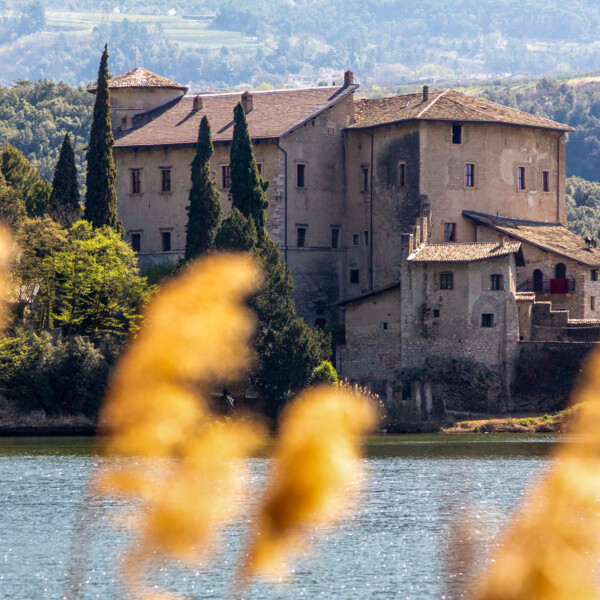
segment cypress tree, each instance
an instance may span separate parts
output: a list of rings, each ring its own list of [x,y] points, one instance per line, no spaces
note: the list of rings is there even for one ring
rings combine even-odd
[[[268,203],[265,193],[268,187],[268,182],[262,179],[254,156],[245,113],[241,103],[238,103],[234,110],[234,126],[232,143],[230,151],[230,165],[231,181],[230,194],[232,199],[233,207],[238,208],[242,214],[253,217],[260,238],[263,234],[266,223],[266,210]]]
[[[217,236],[216,244],[219,249],[251,251],[262,264],[264,275],[264,283],[258,295],[249,302],[257,314],[258,322],[255,344],[258,359],[251,375],[257,390],[262,398],[266,415],[275,419],[291,393],[306,385],[314,368],[330,357],[331,347],[330,338],[324,336],[320,330],[311,330],[301,318],[296,317],[291,274],[282,259],[280,249],[270,238],[266,229],[266,209],[268,205],[265,192],[268,184],[261,179],[253,153],[243,107],[239,103],[234,110],[235,123],[230,157],[231,177],[232,214],[222,224]]]
[[[84,218],[92,223],[95,228],[107,225],[121,232],[122,228],[117,215],[117,200],[115,184],[117,174],[113,158],[113,151],[114,139],[112,131],[110,99],[108,84],[109,79],[108,64],[108,50],[105,44],[99,67],[95,102],[94,107],[89,146],[87,154],[86,195]]]
[[[61,148],[59,158],[54,173],[52,193],[50,197],[49,214],[51,218],[68,228],[79,218],[80,210],[79,202],[80,198],[77,180],[77,175],[73,147],[70,135],[66,133]]]
[[[191,165],[191,179],[192,183],[189,195],[189,204],[186,208],[188,215],[186,234],[185,261],[191,260],[213,248],[218,227],[221,219],[222,213],[218,191],[210,175],[210,166],[209,161],[214,151],[211,139],[211,133],[208,118],[204,116],[199,127],[198,138],[195,155]]]

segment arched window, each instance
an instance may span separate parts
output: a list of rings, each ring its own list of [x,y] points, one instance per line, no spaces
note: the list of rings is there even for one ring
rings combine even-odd
[[[563,263],[557,263],[555,267],[555,278],[560,279],[565,279],[566,277],[566,265]]]
[[[539,269],[535,269],[533,273],[533,279],[534,291],[537,292],[542,292],[543,290],[543,272]]]

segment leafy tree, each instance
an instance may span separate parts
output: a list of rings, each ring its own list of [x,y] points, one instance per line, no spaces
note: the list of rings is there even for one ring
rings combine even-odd
[[[219,249],[251,251],[263,267],[264,281],[260,291],[250,303],[258,318],[255,346],[258,358],[251,377],[264,402],[266,415],[274,420],[292,392],[306,385],[314,368],[328,358],[331,350],[330,339],[318,331],[312,331],[301,318],[296,317],[291,274],[282,260],[280,250],[269,236],[265,226],[267,202],[265,192],[267,184],[259,175],[252,149],[244,111],[238,103],[234,111],[235,127],[230,157],[232,180],[231,192],[233,203],[232,215],[223,221],[217,236],[217,245]]]
[[[8,145],[3,148],[0,158],[0,169],[5,179],[7,185],[18,193],[24,201],[28,216],[42,216],[48,208],[52,189],[50,184],[42,179],[38,171],[21,152],[12,146]]]
[[[315,385],[323,383],[328,383],[336,385],[340,382],[338,376],[336,369],[330,361],[322,361],[321,364],[314,369],[311,375],[311,384]]]
[[[0,170],[0,221],[9,225],[12,230],[18,230],[26,217],[26,211],[25,204],[20,194],[15,190],[7,185],[4,176]]]
[[[109,79],[108,64],[108,48],[105,44],[98,72],[96,94],[87,160],[86,197],[84,217],[95,227],[109,226],[118,231],[123,230],[117,216],[117,198],[115,186],[117,172],[114,164],[113,155],[114,140],[112,131],[110,99],[108,84]]]
[[[192,183],[189,195],[189,205],[186,209],[188,213],[188,220],[186,228],[186,238],[185,261],[191,260],[213,248],[216,234],[222,213],[218,190],[210,175],[210,159],[213,154],[213,147],[209,122],[205,115],[200,124],[195,155],[191,165],[191,177]]]
[[[253,217],[259,238],[264,234],[266,222],[266,211],[268,204],[265,193],[268,187],[268,182],[263,180],[259,173],[257,164],[254,157],[245,112],[240,102],[234,109],[234,126],[232,142],[230,152],[230,161],[231,183],[230,191],[233,207],[238,208],[242,214]]]
[[[59,157],[54,174],[48,212],[53,219],[68,227],[74,223],[79,218],[80,208],[79,202],[80,200],[77,178],[77,174],[72,142],[69,134],[67,133],[64,138]]]

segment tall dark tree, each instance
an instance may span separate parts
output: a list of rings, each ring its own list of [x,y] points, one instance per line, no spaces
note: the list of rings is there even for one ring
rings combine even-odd
[[[201,121],[195,155],[191,165],[191,187],[189,195],[189,204],[186,208],[188,215],[186,231],[185,261],[191,260],[213,248],[218,227],[221,219],[222,213],[218,190],[210,175],[210,166],[209,161],[214,152],[209,122],[205,115]]]
[[[80,217],[80,196],[78,187],[77,176],[73,147],[70,135],[66,133],[61,148],[59,158],[54,173],[52,193],[50,197],[49,214],[54,220],[59,222],[68,228]]]
[[[263,234],[266,223],[266,211],[268,204],[265,193],[268,187],[268,182],[263,180],[258,170],[258,166],[254,157],[245,112],[242,104],[238,103],[234,110],[234,126],[232,143],[230,151],[230,162],[231,184],[230,190],[233,206],[239,209],[241,213],[254,219],[259,237]]]
[[[317,330],[311,330],[304,321],[296,316],[293,295],[293,281],[290,273],[282,259],[280,249],[270,238],[266,229],[267,185],[260,176],[253,154],[244,111],[239,103],[234,110],[235,126],[230,158],[231,172],[231,194],[233,202],[233,210],[231,216],[224,220],[217,236],[217,248],[225,250],[251,251],[263,266],[264,282],[259,294],[250,302],[258,317],[255,345],[258,358],[251,376],[264,402],[265,413],[271,418],[275,419],[291,393],[306,385],[314,368],[330,357],[331,348],[330,339]]]
[[[109,80],[107,44],[105,45],[99,68],[89,146],[87,154],[86,196],[84,218],[92,223],[95,228],[107,225],[120,231],[122,227],[117,215],[117,197],[115,187],[117,172],[114,164],[113,155],[114,138],[112,131],[110,97],[108,85]]]

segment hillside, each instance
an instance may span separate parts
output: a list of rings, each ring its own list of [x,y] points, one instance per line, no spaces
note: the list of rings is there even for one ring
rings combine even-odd
[[[35,0],[28,2],[5,0],[0,4],[0,83],[7,84],[18,78],[49,78],[77,85],[93,79],[98,52],[106,40],[114,50],[110,62],[116,73],[140,64],[182,82],[208,86],[266,82],[279,84],[294,75],[308,82],[331,76],[331,70],[352,68],[362,82],[399,83],[422,79],[461,79],[519,72],[535,75],[600,68],[600,43],[594,35],[600,25],[600,4],[595,0],[573,0],[570,4],[553,0],[522,0],[516,10],[514,0],[423,0],[418,3],[406,0],[282,0],[275,3],[271,0],[175,0],[166,4],[150,0],[124,0],[99,4],[98,0]]]

